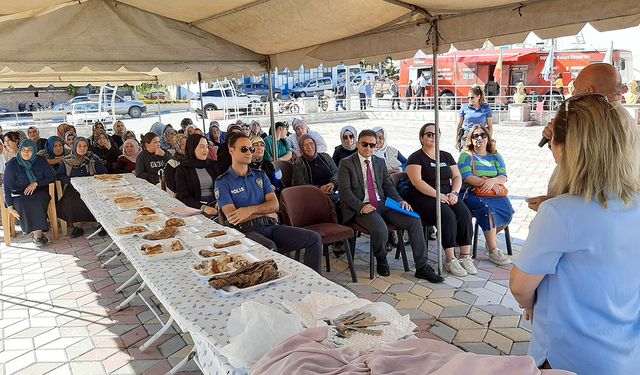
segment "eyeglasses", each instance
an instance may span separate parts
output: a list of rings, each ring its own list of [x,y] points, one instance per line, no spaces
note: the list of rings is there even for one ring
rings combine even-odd
[[[344,134],[342,138],[345,140],[352,139],[354,139],[354,135],[348,135]]]
[[[241,153],[245,153],[250,152],[252,155],[255,151],[255,147],[251,147],[244,146],[240,147],[240,149]]]
[[[487,139],[488,137],[486,133],[477,133],[479,134],[474,134],[470,137],[475,140],[480,140]]]
[[[376,148],[376,143],[360,142],[359,142],[362,147],[367,148]]]
[[[436,134],[435,132],[426,132],[422,135],[425,136],[426,136],[431,139],[432,138],[434,138]]]

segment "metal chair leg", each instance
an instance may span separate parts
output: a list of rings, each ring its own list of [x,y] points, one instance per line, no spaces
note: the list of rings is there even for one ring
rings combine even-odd
[[[477,254],[478,236],[479,224],[477,220],[476,219],[475,224],[473,236],[472,256],[473,260],[474,259],[476,258]]]
[[[119,249],[114,256],[113,256],[104,263],[101,266],[102,269],[106,268],[109,264],[117,259],[121,253],[121,252]]]
[[[329,246],[327,245],[323,245],[323,254],[325,257],[326,269],[328,273],[331,272],[330,267],[330,261],[329,250]]]
[[[114,241],[110,241],[112,242],[106,247],[102,250],[96,254],[97,259],[98,258],[102,256],[105,253],[110,250],[113,245],[115,244]]]
[[[370,247],[369,251],[370,257],[370,279],[374,279],[374,265],[375,259],[374,254],[372,249]]]
[[[347,258],[348,264],[352,279],[353,282],[357,282],[358,280],[355,270],[354,263],[353,254],[350,247],[350,240],[344,240],[343,243],[345,247],[345,251]]]

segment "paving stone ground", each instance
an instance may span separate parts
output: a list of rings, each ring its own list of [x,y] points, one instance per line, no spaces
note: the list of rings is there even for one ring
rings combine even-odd
[[[193,344],[189,336],[171,331],[161,337],[157,345],[142,353],[138,347],[159,328],[158,322],[142,302],[134,300],[131,307],[117,312],[115,306],[135,290],[135,285],[118,294],[113,290],[135,272],[126,259],[119,259],[103,270],[96,254],[108,244],[104,239],[64,238],[43,249],[36,249],[26,237],[18,235],[11,247],[0,246],[0,374],[162,374],[188,354]],[[530,324],[523,320],[519,309],[508,288],[510,266],[498,267],[487,261],[481,235],[476,265],[479,271],[477,275],[460,278],[447,275],[443,284],[432,284],[415,278],[412,272],[404,272],[401,262],[389,257],[392,273],[390,277],[368,279],[368,237],[362,236],[357,242],[356,265],[359,281],[352,284],[345,260],[332,258],[331,273],[325,273],[326,277],[348,288],[361,297],[394,305],[402,314],[409,314],[420,330],[416,336],[444,340],[470,352],[499,355],[526,355],[530,332]],[[553,164],[549,150],[536,147],[541,128],[503,128],[495,126],[498,149],[506,160],[509,176],[508,184],[515,213],[510,229],[516,257],[527,234],[529,224],[534,215],[526,206],[525,198],[544,193]],[[359,128],[386,126],[389,142],[407,156],[418,148],[417,134],[421,121],[358,120],[349,123]],[[324,135],[331,148],[337,144],[337,131],[344,124],[324,123],[311,126]],[[451,151],[453,142],[453,123],[443,126],[443,149]],[[200,372],[191,362],[184,369],[184,374]],[[435,244],[430,240],[430,260],[436,260]],[[407,251],[412,268],[410,245],[406,244]]]

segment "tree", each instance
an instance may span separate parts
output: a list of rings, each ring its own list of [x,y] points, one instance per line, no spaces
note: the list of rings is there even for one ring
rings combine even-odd
[[[394,65],[392,57],[389,54],[382,63],[382,70],[384,75],[388,77],[396,76],[399,72],[399,68]]]

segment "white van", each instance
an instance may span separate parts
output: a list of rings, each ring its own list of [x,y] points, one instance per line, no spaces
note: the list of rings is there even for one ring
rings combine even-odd
[[[303,97],[307,97],[324,94],[325,90],[333,91],[333,80],[329,77],[323,77],[311,79],[293,87],[290,92],[290,95],[294,98]]]

